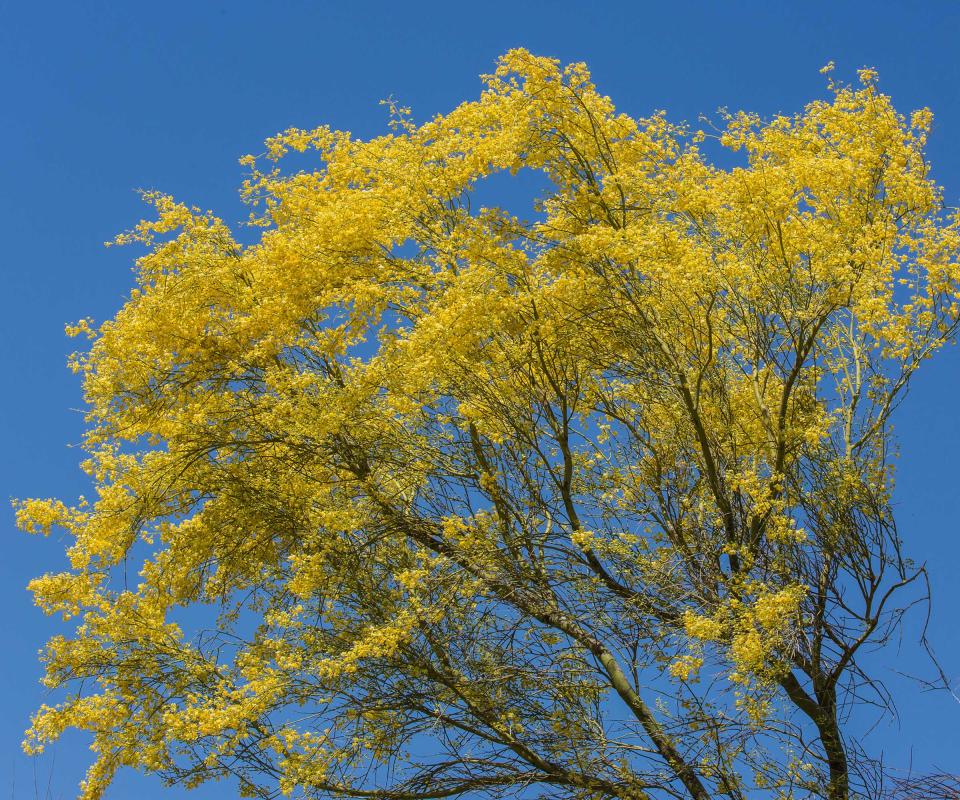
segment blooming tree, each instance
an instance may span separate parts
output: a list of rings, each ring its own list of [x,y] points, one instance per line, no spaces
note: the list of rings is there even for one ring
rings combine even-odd
[[[694,133],[659,114],[640,120],[616,112],[580,64],[566,67],[517,49],[503,56],[480,97],[420,126],[394,105],[390,133],[364,142],[329,128],[286,131],[243,162],[256,243],[242,246],[218,217],[149,193],[157,214],[117,240],[147,244],[132,297],[111,321],[70,327],[93,341],[74,361],[89,405],[85,468],[97,486],[95,501],[21,501],[17,515],[26,531],[68,531],[70,570],[31,582],[39,606],[77,621],[73,635],[53,638],[45,649],[46,683],[70,693],[35,716],[26,746],[35,751],[70,727],[92,731],[96,754],[82,796],[96,799],[122,765],[191,785],[233,774],[245,795],[423,800],[461,795],[642,798],[854,797],[872,793],[877,771],[844,719],[878,687],[858,656],[891,635],[921,574],[902,553],[891,511],[891,416],[917,367],[956,334],[960,293],[960,222],[945,211],[923,154],[931,113],[898,114],[867,69],[853,88],[828,79],[829,93],[794,116],[725,115],[720,129]],[[521,171],[538,173],[544,190],[524,214],[477,202]],[[284,168],[291,149],[313,159],[305,172]]]

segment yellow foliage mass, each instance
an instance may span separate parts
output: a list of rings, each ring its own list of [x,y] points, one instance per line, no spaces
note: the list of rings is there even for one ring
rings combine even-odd
[[[578,792],[642,797],[653,780],[700,798],[727,793],[753,755],[733,733],[741,712],[756,731],[777,708],[765,701],[794,669],[829,669],[810,654],[831,590],[822,577],[889,521],[889,414],[920,363],[955,334],[960,300],[960,221],[946,211],[923,154],[932,119],[926,108],[904,119],[865,69],[857,87],[828,82],[829,94],[793,116],[726,115],[717,131],[692,131],[657,114],[638,120],[617,112],[585,70],[515,50],[503,55],[478,98],[419,125],[395,104],[390,133],[364,141],[328,128],[283,131],[241,162],[258,242],[242,246],[222,219],[156,192],[144,195],[156,214],[115,240],[143,245],[134,292],[112,320],[67,326],[93,343],[72,357],[88,403],[85,466],[98,494],[89,504],[29,499],[17,505],[18,524],[28,532],[69,531],[70,572],[38,578],[30,586],[43,610],[78,619],[73,637],[52,640],[44,654],[49,685],[84,689],[35,717],[27,747],[36,751],[71,727],[93,732],[96,755],[82,797],[96,799],[122,764],[194,783],[239,772],[245,791],[363,792],[358,764],[393,759],[415,769],[406,736],[446,728],[490,758],[518,758],[517,785],[543,780]],[[712,741],[694,715],[674,718],[669,735],[641,694],[665,673],[681,709],[708,669],[746,693]],[[537,173],[543,190],[524,212],[476,205],[470,198],[522,170]],[[611,730],[598,698],[617,694],[644,749],[662,760],[648,770]],[[209,629],[192,630],[185,607],[207,609],[217,617]],[[314,168],[292,173],[283,169],[289,151],[310,154]],[[725,147],[735,166],[716,166],[709,154]],[[774,759],[756,781],[777,786]],[[796,781],[825,785],[805,764]],[[683,742],[705,743],[686,766]]]

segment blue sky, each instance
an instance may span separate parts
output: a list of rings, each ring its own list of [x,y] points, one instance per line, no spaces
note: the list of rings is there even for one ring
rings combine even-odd
[[[873,65],[901,112],[928,105],[937,119],[928,153],[949,205],[960,205],[960,3],[933,0],[923,3],[694,2],[676,3],[471,2],[178,2],[0,2],[0,234],[2,397],[0,491],[5,497],[74,496],[85,489],[74,443],[82,431],[80,385],[64,366],[71,342],[63,336],[63,323],[88,315],[101,320],[115,313],[132,285],[131,250],[102,248],[102,242],[135,223],[143,211],[135,189],[156,188],[237,221],[245,215],[235,192],[242,175],[236,159],[282,128],[326,123],[367,137],[385,130],[386,114],[377,101],[391,95],[413,108],[420,120],[478,94],[478,76],[511,46],[590,65],[597,84],[623,111],[639,116],[664,108],[672,120],[693,120],[722,106],[767,114],[796,111],[825,90],[818,68],[833,59],[838,79],[853,80],[858,66]],[[953,348],[923,369],[897,420],[902,452],[897,493],[899,525],[909,553],[929,566],[936,601],[929,633],[950,677],[960,680],[960,638],[957,634],[960,496],[958,483],[960,350]],[[57,626],[34,609],[24,587],[29,578],[64,565],[61,541],[30,538],[14,530],[11,512],[0,509],[4,659],[0,659],[0,791],[15,799],[33,796],[35,766],[42,792],[49,778],[52,797],[71,797],[88,755],[83,738],[71,735],[35,765],[18,750],[31,711],[46,699],[35,653]],[[960,770],[954,751],[960,706],[950,695],[922,693],[894,673],[923,669],[914,636],[877,663],[899,697],[900,723],[881,722],[870,740],[895,764]],[[108,797],[181,798],[147,777],[123,775]],[[219,797],[227,787],[208,787],[190,797]]]

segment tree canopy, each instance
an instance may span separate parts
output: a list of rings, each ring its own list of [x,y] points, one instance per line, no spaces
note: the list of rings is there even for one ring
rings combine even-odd
[[[827,78],[827,95],[791,117],[727,113],[707,131],[618,113],[585,69],[515,50],[502,57],[479,98],[422,124],[392,103],[390,133],[365,141],[328,128],[284,131],[242,162],[256,242],[242,245],[220,217],[149,192],[156,214],[116,240],[146,244],[131,297],[111,321],[69,326],[93,344],[72,358],[88,402],[85,469],[97,487],[95,500],[22,500],[18,520],[28,532],[68,531],[70,569],[30,583],[41,608],[77,620],[72,635],[52,638],[45,651],[46,684],[66,690],[62,704],[40,709],[27,738],[34,752],[69,728],[92,731],[96,754],[82,796],[97,799],[121,765],[190,785],[233,775],[245,795],[415,800],[466,795],[658,799],[875,796],[883,774],[846,723],[851,708],[886,698],[859,656],[889,638],[923,573],[904,556],[891,508],[893,442],[890,418],[917,367],[955,335],[960,314],[960,219],[946,209],[923,154],[932,114],[899,115],[867,69],[853,87]],[[513,175],[534,172],[543,189],[530,207],[519,210]]]

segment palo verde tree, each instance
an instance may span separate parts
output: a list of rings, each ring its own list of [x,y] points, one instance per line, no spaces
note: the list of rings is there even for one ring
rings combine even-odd
[[[70,727],[92,732],[96,754],[82,796],[97,799],[121,765],[190,785],[232,775],[245,795],[419,800],[460,796],[607,798],[852,798],[881,792],[880,773],[847,723],[850,709],[885,697],[860,657],[891,636],[923,575],[903,554],[891,511],[891,416],[917,367],[956,333],[960,292],[960,220],[946,212],[923,153],[932,117],[926,109],[902,118],[867,70],[794,116],[728,115],[707,137],[654,115],[640,120],[617,113],[579,64],[567,67],[518,49],[503,56],[480,97],[420,126],[394,105],[390,133],[364,142],[328,128],[285,131],[252,158],[243,191],[261,235],[243,247],[218,217],[150,193],[157,214],[117,240],[147,244],[132,297],[111,321],[73,326],[93,343],[73,360],[89,405],[85,468],[97,486],[95,501],[22,501],[18,521],[29,532],[66,529],[71,569],[31,582],[39,606],[77,621],[73,636],[52,638],[45,651],[46,683],[70,693],[35,716],[26,747],[36,751]],[[526,217],[476,200],[530,170],[545,187]],[[312,169],[283,168],[289,150],[305,152]],[[732,151],[719,166],[704,155],[710,147]]]

